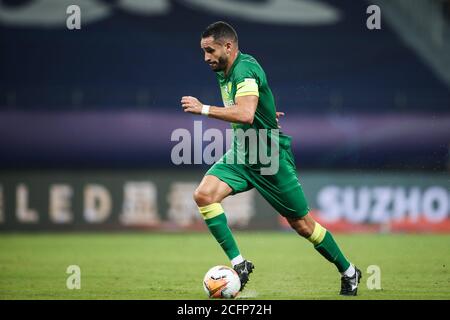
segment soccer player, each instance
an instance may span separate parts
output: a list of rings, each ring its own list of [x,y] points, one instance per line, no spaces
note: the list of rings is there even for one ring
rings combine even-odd
[[[205,105],[193,96],[183,96],[181,102],[184,112],[201,115],[230,122],[235,133],[233,142],[229,151],[207,171],[194,194],[194,199],[210,231],[229,258],[234,269],[240,277],[242,290],[246,284],[254,268],[253,263],[244,259],[230,230],[221,203],[225,197],[255,188],[280,214],[286,218],[292,228],[301,236],[310,241],[321,255],[336,266],[341,275],[340,295],[356,295],[362,272],[348,261],[333,238],[332,234],[311,217],[305,196],[297,177],[294,159],[291,149],[291,137],[279,132],[278,119],[273,96],[264,71],[257,61],[250,55],[239,52],[237,32],[229,24],[219,21],[208,26],[201,36],[201,47],[204,52],[204,60],[216,74],[225,107]],[[267,163],[250,161],[250,153],[257,149],[254,145],[261,146],[261,142],[266,143],[265,149],[278,155],[276,169],[270,174],[262,172]],[[253,130],[257,133],[258,143],[249,143],[247,133]],[[238,131],[246,135],[237,135]],[[235,157],[241,160],[236,162]]]

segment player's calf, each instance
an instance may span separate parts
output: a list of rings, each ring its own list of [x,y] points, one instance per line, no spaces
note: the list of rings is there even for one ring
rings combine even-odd
[[[297,231],[298,234],[304,237],[313,244],[315,249],[325,258],[330,262],[334,264],[342,276],[341,281],[341,295],[356,295],[358,284],[361,278],[361,272],[348,261],[341,251],[335,240],[331,233],[314,220],[308,213],[306,216],[295,219],[291,218],[287,219],[293,229]]]

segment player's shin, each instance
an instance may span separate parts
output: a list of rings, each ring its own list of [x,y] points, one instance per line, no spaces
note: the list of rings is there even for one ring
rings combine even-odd
[[[243,259],[239,251],[237,244],[227,223],[227,219],[223,209],[220,203],[214,203],[206,206],[200,207],[199,206],[199,210],[203,217],[207,226],[210,231],[222,248],[227,256],[230,260],[233,266],[243,261]]]
[[[333,237],[332,234],[318,223],[316,221],[313,233],[307,240],[314,244],[314,248],[323,256],[329,261],[334,264],[341,273],[347,271],[351,265],[349,261],[345,257],[338,246]]]

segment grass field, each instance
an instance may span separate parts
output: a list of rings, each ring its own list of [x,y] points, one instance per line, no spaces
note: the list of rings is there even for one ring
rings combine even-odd
[[[0,299],[207,299],[202,287],[203,274],[211,267],[218,264],[228,264],[227,259],[211,236],[206,233],[166,234],[122,233],[106,234],[79,233],[75,234],[0,234]],[[345,299],[450,299],[450,235],[335,235],[345,253],[364,272],[358,297]],[[239,299],[342,299],[338,294],[340,280],[335,268],[318,254],[309,243],[290,232],[250,233],[235,233],[243,254],[255,263],[256,268],[247,287],[240,295]],[[66,270],[69,265],[78,265],[81,269],[81,290],[66,289]],[[368,265],[378,265],[381,269],[381,290],[369,290],[365,283],[370,274],[366,273]]]

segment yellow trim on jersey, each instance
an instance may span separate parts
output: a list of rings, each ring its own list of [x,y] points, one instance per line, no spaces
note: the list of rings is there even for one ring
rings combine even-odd
[[[199,211],[202,215],[205,220],[213,218],[223,213],[224,213],[224,211],[220,203],[214,203],[206,206],[200,207],[199,206]]]
[[[309,241],[315,245],[316,245],[320,244],[323,240],[327,231],[327,230],[318,223],[316,221],[315,225],[314,230],[312,234],[308,239]]]
[[[255,79],[251,78],[247,78],[242,82],[238,84],[237,85],[237,91],[235,97],[245,96],[254,95],[259,96],[258,86]]]
[[[249,96],[252,95],[260,97],[259,96],[259,92],[257,91],[251,91],[247,92],[241,92],[236,94],[235,97]]]
[[[237,85],[237,90],[241,89],[246,83],[245,81],[240,83]]]

